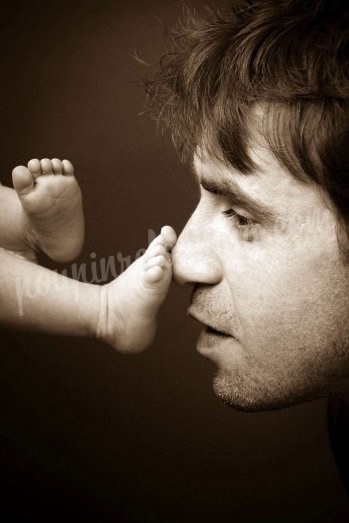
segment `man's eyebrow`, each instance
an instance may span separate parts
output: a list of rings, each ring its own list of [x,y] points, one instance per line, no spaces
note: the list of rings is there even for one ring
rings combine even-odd
[[[232,204],[240,207],[250,213],[253,214],[256,219],[271,224],[275,224],[280,218],[269,205],[253,198],[241,189],[237,184],[232,181],[226,180],[219,180],[219,182],[209,177],[203,173],[198,174],[194,166],[192,170],[197,181],[205,190],[211,193],[228,198]]]

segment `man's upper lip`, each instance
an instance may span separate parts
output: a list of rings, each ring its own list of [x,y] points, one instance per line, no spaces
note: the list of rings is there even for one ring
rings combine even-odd
[[[206,320],[205,318],[195,311],[190,307],[188,310],[188,315],[190,316],[197,321],[216,331],[217,331],[227,336],[232,336],[232,335],[228,333],[222,328],[217,324],[214,324]]]

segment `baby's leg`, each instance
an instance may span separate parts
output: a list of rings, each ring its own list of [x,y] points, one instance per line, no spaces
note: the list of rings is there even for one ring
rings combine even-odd
[[[98,330],[99,337],[111,344],[119,351],[127,353],[135,353],[145,349],[153,340],[156,329],[156,316],[159,308],[165,299],[172,277],[171,250],[176,242],[176,234],[171,227],[165,226],[158,237],[154,239],[143,256],[137,260],[123,273],[115,280],[102,288],[100,314]]]
[[[22,206],[22,222],[24,238],[31,248],[35,249],[39,248],[54,260],[62,262],[68,261],[74,258],[79,254],[82,247],[84,236],[84,221],[80,188],[74,175],[73,165],[67,160],[49,159],[38,160],[34,159],[29,162],[28,167],[18,166],[12,172],[13,184]]]

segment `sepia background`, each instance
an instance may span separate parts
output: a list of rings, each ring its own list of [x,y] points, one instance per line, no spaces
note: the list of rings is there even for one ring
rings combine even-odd
[[[0,384],[1,412],[0,435],[0,521],[60,521],[65,517],[79,517],[86,521],[161,523],[174,522],[340,522],[348,519],[348,504],[332,457],[326,427],[326,401],[317,401],[273,413],[243,414],[226,407],[212,393],[213,366],[194,351],[200,326],[185,316],[191,289],[172,286],[169,298],[161,310],[158,336],[149,351],[129,358],[94,340],[66,338],[1,329]],[[71,2],[34,0],[30,2],[9,2],[1,14],[1,157],[1,182],[11,186],[11,168],[34,157],[67,158],[73,162],[83,192],[87,234],[84,249],[74,268],[86,266],[86,275],[92,278],[92,262],[98,273],[101,260],[112,258],[121,271],[121,259],[134,259],[138,250],[147,246],[150,233],[169,223],[180,232],[199,198],[188,168],[179,161],[168,136],[162,136],[151,119],[143,114],[145,97],[136,81],[147,72],[133,57],[154,63],[166,49],[163,21],[171,25],[182,12],[182,3],[156,0],[91,0]],[[42,256],[41,262],[49,267],[73,272],[72,264],[57,266]],[[188,4],[200,9],[202,2],[192,0]]]

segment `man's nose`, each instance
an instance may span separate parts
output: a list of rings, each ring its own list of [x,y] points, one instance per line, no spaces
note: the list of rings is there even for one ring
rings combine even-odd
[[[199,283],[215,285],[221,280],[222,274],[221,264],[219,260],[217,249],[215,248],[214,231],[210,230],[210,226],[200,219],[200,213],[197,209],[187,223],[179,237],[172,253],[173,269],[173,277],[176,282],[180,284],[188,283],[193,284]]]

